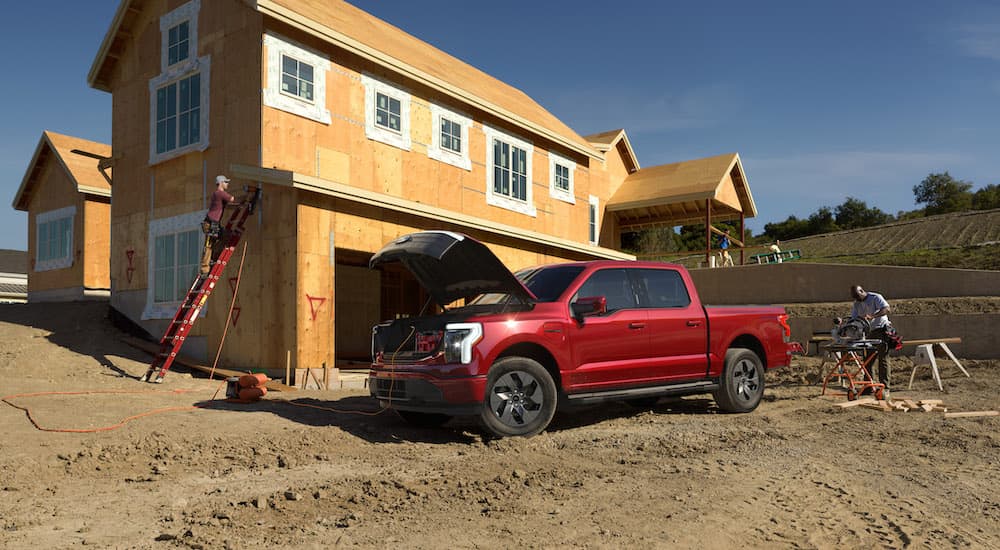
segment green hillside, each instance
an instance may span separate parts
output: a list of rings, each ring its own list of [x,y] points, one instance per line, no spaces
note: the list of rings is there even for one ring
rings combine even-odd
[[[871,228],[850,230],[783,241],[780,247],[784,250],[800,249],[803,261],[826,263],[842,263],[1000,270],[1000,209],[946,214],[888,224]],[[687,254],[663,259],[694,267],[704,260],[704,255]],[[766,251],[764,246],[746,248],[746,258]],[[738,261],[738,249],[733,256]]]

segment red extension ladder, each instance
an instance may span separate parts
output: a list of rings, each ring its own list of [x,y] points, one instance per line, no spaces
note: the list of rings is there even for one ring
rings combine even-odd
[[[261,190],[258,186],[249,200],[241,204],[231,215],[220,238],[226,239],[225,246],[207,274],[199,273],[195,279],[160,342],[160,348],[147,371],[140,381],[156,383],[161,383],[184,343],[185,339],[195,323],[201,311],[217,284],[243,234],[245,221],[251,215],[260,196]]]

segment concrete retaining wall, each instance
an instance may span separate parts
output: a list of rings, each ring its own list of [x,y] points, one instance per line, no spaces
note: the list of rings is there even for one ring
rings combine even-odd
[[[860,284],[865,288],[884,294],[889,300],[911,298],[972,296],[1000,296],[1000,271],[881,266],[799,263],[788,262],[781,264],[744,266],[725,268],[691,270],[691,274],[704,303],[717,305],[837,302],[850,300],[849,287],[854,284]]]
[[[895,299],[1000,295],[1000,271],[829,264],[785,263],[780,264],[692,270],[691,275],[704,303],[716,305],[759,304],[784,304],[850,301],[849,288],[853,283],[884,294],[891,303]],[[928,315],[893,315],[889,317],[904,339],[962,337],[963,343],[948,346],[961,358],[980,359],[1000,358],[1000,352],[993,341],[1000,326],[1000,314]],[[790,319],[794,340],[806,344],[814,332],[829,332],[832,327],[832,319],[828,317],[794,317]],[[915,348],[906,346],[901,353],[912,355]]]

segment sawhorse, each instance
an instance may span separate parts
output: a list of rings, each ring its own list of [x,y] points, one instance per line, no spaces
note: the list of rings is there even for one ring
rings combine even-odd
[[[911,373],[908,389],[912,389],[913,382],[917,369],[922,366],[930,364],[933,378],[937,384],[940,391],[944,391],[934,351],[934,346],[938,346],[965,375],[971,378],[971,376],[961,364],[948,347],[947,343],[960,343],[962,338],[943,338],[939,339],[916,340],[908,342],[904,342],[904,345],[916,345],[914,360],[915,365]]]

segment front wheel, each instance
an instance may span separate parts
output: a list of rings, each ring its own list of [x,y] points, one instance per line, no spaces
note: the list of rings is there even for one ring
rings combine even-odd
[[[517,357],[508,357],[499,360],[490,368],[487,383],[481,418],[487,430],[497,436],[532,436],[538,434],[548,426],[555,412],[557,401],[557,394],[555,384],[550,374],[537,362],[529,358]]]
[[[752,411],[757,407],[763,395],[764,389],[764,369],[760,358],[753,351],[743,348],[734,348],[727,351],[722,376],[720,380],[720,386],[713,395],[718,405],[723,412],[739,413]]]

